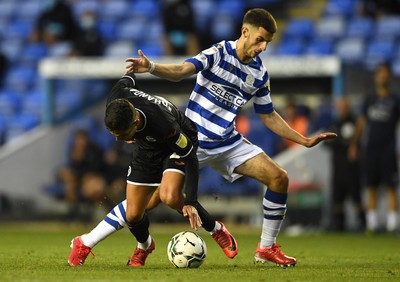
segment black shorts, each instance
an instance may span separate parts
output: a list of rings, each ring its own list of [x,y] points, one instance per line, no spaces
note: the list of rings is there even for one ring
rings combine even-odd
[[[155,151],[137,150],[134,154],[133,159],[129,167],[127,175],[127,182],[131,184],[139,185],[152,186],[156,186],[156,187],[160,185],[163,174],[166,170],[173,170],[179,173],[185,174],[185,164],[179,160],[179,156],[174,153],[170,154],[167,154],[163,151]]]
[[[398,169],[397,165],[396,152],[393,150],[385,150],[378,152],[374,152],[368,151],[363,157],[363,167],[365,183],[367,187],[378,187],[379,185],[383,185],[387,187],[396,187],[398,180]]]

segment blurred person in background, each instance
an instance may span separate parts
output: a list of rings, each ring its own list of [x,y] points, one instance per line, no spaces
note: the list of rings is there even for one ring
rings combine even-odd
[[[60,0],[47,0],[44,5],[44,9],[36,20],[33,30],[31,33],[29,38],[31,42],[43,42],[47,45],[50,46],[61,41],[65,41],[72,42],[73,38],[77,31],[77,26],[73,16],[72,8],[70,6],[66,1]]]
[[[336,114],[333,122],[328,128],[328,130],[337,133],[338,137],[325,143],[329,148],[331,152],[332,183],[331,190],[332,209],[331,230],[336,231],[346,231],[345,202],[349,197],[354,205],[360,230],[365,228],[365,216],[361,194],[361,179],[359,165],[359,159],[349,159],[349,148],[355,132],[356,124],[356,119],[351,111],[349,103],[346,98],[342,97],[335,101]]]
[[[187,55],[191,56],[196,54],[200,51],[199,46],[199,40],[196,33],[194,22],[194,15],[190,0],[162,0],[162,17],[165,31],[164,42],[165,55],[170,56],[180,56]]]
[[[72,49],[69,56],[102,56],[104,52],[105,47],[105,43],[101,34],[97,28],[97,21],[95,12],[91,10],[85,10],[81,15],[79,19],[79,26],[76,34],[74,34],[72,42]]]
[[[70,206],[70,210],[68,215],[68,219],[80,219],[81,214],[80,208],[80,204],[82,201],[91,203],[106,204],[106,192],[107,186],[106,179],[102,176],[105,171],[105,165],[103,159],[104,153],[101,148],[91,141],[87,131],[83,129],[77,129],[74,133],[72,143],[67,156],[67,162],[66,166],[60,169],[58,173],[58,177],[64,185],[65,189],[65,199]]]
[[[380,223],[378,217],[378,188],[383,185],[386,190],[387,200],[387,207],[386,230],[393,233],[398,227],[398,200],[397,196],[398,174],[396,132],[400,111],[400,101],[397,93],[393,93],[390,88],[391,76],[390,64],[382,63],[376,67],[374,75],[374,86],[372,93],[368,93],[363,102],[360,116],[358,117],[355,134],[352,140],[349,152],[350,158],[354,160],[358,157],[359,151],[359,144],[361,144],[361,166],[363,175],[367,189],[366,220],[367,231],[372,233],[378,231]]]
[[[383,16],[392,15],[400,15],[400,1],[396,0],[362,0],[359,2],[358,9],[358,13],[362,16],[377,18],[379,18]]]
[[[288,101],[284,108],[283,117],[287,124],[296,131],[303,135],[308,135],[309,131],[308,132],[309,124],[309,120],[307,116],[303,114],[299,114],[299,112],[298,108],[294,102],[292,101]],[[294,146],[299,145],[297,143],[287,139],[284,139],[283,141],[286,148],[290,148]]]

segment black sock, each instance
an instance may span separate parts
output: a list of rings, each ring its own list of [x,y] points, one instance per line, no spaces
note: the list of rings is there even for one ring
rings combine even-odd
[[[146,213],[145,213],[143,217],[140,221],[136,222],[133,223],[128,225],[130,231],[135,237],[138,242],[143,243],[148,239],[149,235],[149,226],[150,224],[149,219]]]
[[[201,204],[197,202],[195,206],[198,212],[200,218],[202,222],[202,226],[206,231],[210,232],[214,229],[216,221],[202,206]]]

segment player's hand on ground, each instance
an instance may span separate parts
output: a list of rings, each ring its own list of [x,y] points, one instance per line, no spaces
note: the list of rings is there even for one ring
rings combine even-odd
[[[307,142],[305,145],[307,148],[312,147],[318,144],[322,141],[335,138],[337,137],[337,135],[336,133],[328,132],[324,132],[326,133],[321,133],[314,136],[310,138],[308,138]]]
[[[201,227],[202,223],[197,211],[197,210],[194,206],[188,205],[186,205],[182,207],[183,216],[188,218],[190,223],[191,227],[196,230]]]
[[[146,57],[142,51],[142,50],[139,49],[138,52],[139,58],[130,58],[126,59],[126,61],[128,64],[126,67],[126,73],[143,73],[148,71],[150,66],[150,60]]]

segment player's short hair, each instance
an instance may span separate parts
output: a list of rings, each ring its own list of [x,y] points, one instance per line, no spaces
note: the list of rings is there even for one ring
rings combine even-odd
[[[255,8],[247,11],[243,19],[243,24],[249,24],[256,27],[261,27],[268,31],[269,33],[274,34],[277,30],[277,24],[274,18],[271,13],[270,13],[264,9],[260,8]]]
[[[132,104],[128,100],[124,99],[115,99],[107,105],[106,109],[105,114],[104,122],[107,129],[114,132],[121,132],[125,131],[133,124],[134,120],[134,108]]]

